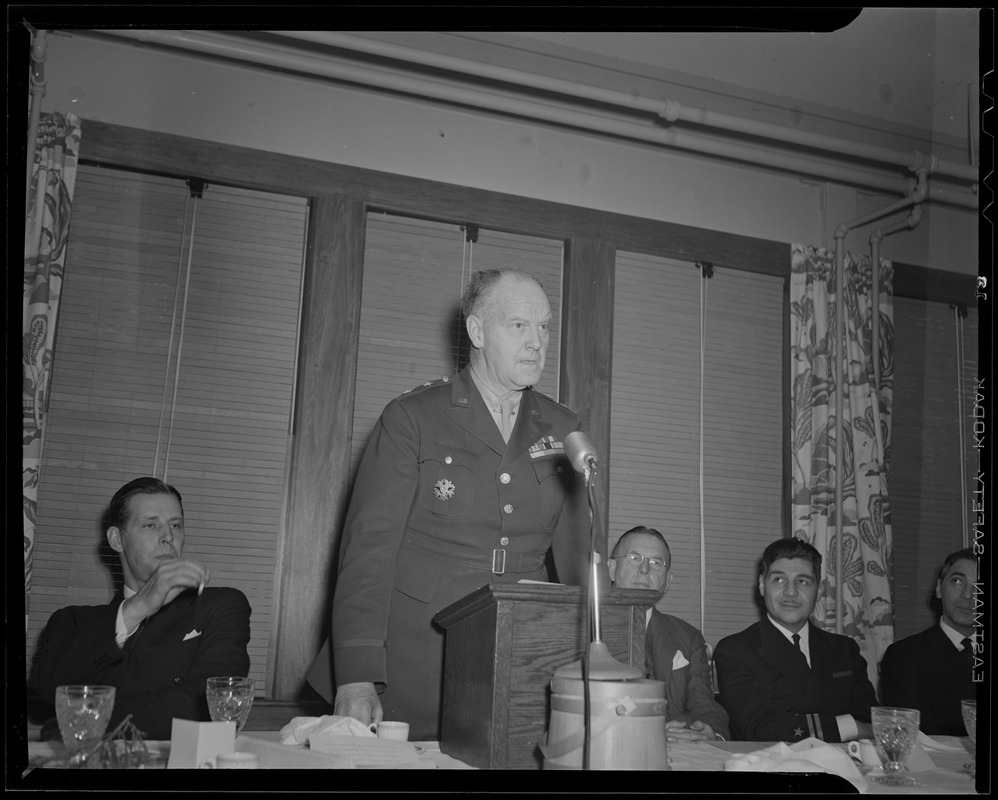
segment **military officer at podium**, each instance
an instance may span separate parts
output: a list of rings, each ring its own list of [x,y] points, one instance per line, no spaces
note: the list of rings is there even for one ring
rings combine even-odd
[[[334,705],[334,712],[366,722],[394,719],[410,722],[412,740],[439,740],[445,635],[432,621],[441,610],[484,584],[532,579],[584,585],[587,576],[590,541],[587,497],[583,477],[574,472],[564,452],[564,437],[582,426],[576,413],[533,389],[544,368],[552,312],[545,292],[534,277],[516,270],[486,270],[473,275],[461,303],[472,350],[470,364],[454,377],[419,386],[392,401],[385,407],[362,457],[344,525],[332,613],[332,652],[322,651],[309,673],[308,682]],[[557,575],[548,575],[544,560],[550,550]]]

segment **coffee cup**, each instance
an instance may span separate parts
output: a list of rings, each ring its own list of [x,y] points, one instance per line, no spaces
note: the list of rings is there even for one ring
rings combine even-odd
[[[847,749],[850,756],[867,766],[876,767],[881,765],[881,761],[877,753],[875,745],[873,741],[868,739],[861,739],[848,742]]]
[[[374,723],[370,725],[370,730],[377,735],[378,738],[400,741],[408,741],[410,723],[399,721],[383,721],[378,723]]]
[[[244,752],[239,752],[221,753],[216,756],[214,769],[259,769],[259,759],[256,753]],[[209,761],[205,766],[211,766]]]

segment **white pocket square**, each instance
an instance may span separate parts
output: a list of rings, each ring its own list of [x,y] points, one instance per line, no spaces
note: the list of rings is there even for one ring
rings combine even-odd
[[[200,636],[201,632],[196,629],[192,629],[192,631],[186,634],[183,641],[187,641]]]
[[[689,662],[685,657],[682,652],[677,650],[674,656],[672,664],[672,669],[677,670],[690,664]]]

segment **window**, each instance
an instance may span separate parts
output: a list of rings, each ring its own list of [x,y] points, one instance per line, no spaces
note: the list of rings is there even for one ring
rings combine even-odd
[[[618,253],[615,278],[609,522],[611,548],[622,532],[640,523],[661,530],[671,548],[674,574],[670,588],[657,607],[700,627],[711,644],[758,621],[756,563],[766,545],[782,535],[783,279],[720,268],[705,282],[703,346],[700,335],[701,273],[693,264],[630,253]],[[701,480],[700,378],[703,372],[703,460]],[[706,562],[701,563],[701,482]],[[701,616],[701,574],[706,569],[705,615]]]
[[[201,560],[211,569],[213,584],[241,588],[252,605],[251,676],[266,690],[276,563],[283,526],[290,420],[295,380],[300,286],[307,207],[304,200],[221,186],[207,186],[196,210],[184,181],[82,165],[77,181],[56,343],[50,407],[44,445],[28,639],[29,660],[39,633],[53,611],[66,605],[107,603],[120,585],[120,568],[98,524],[112,494],[129,479],[147,474],[163,477],[183,494],[187,534],[184,554]],[[188,252],[192,253],[189,285],[186,290]]]
[[[956,310],[943,303],[894,297],[895,346],[894,384],[889,482],[894,549],[895,601],[895,639],[900,639],[929,627],[936,621],[930,605],[938,570],[948,554],[963,547],[964,511],[970,515],[975,476],[983,468],[973,444],[974,379],[978,375],[978,313],[972,308],[965,319],[959,320]],[[963,325],[963,388],[964,448],[961,456],[959,379],[957,352],[957,324]],[[967,487],[961,487],[960,457],[964,458]]]

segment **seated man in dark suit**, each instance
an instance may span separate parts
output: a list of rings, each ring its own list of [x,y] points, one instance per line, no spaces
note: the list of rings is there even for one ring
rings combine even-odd
[[[976,634],[974,623],[974,585],[978,578],[978,560],[970,547],[951,554],[947,557],[936,582],[935,597],[941,601],[942,612],[938,623],[922,632],[893,643],[884,654],[880,669],[880,687],[884,705],[917,708],[920,712],[920,729],[927,734],[963,736],[966,732],[961,713],[961,699],[976,699],[976,686],[972,680]]]
[[[867,665],[854,639],[822,630],[808,620],[815,604],[821,572],[821,555],[813,546],[797,539],[780,539],[765,548],[758,584],[767,612],[766,618],[739,633],[720,640],[714,653],[721,702],[730,714],[732,736],[741,741],[796,741],[811,737],[833,742],[872,737],[870,708],[877,703],[875,691],[867,675]]]
[[[648,610],[646,641],[646,676],[666,683],[666,727],[669,740],[710,740],[729,737],[728,714],[714,699],[710,666],[703,637],[695,627],[678,618],[652,608]],[[608,562],[609,575],[615,587],[629,589],[653,589],[664,595],[671,580],[671,553],[661,533],[655,529],[639,526],[626,531],[619,539]]]
[[[103,519],[107,540],[120,559],[125,585],[107,606],[69,606],[53,613],[39,640],[34,668],[34,685],[43,701],[53,704],[57,686],[67,684],[107,684],[117,689],[109,730],[131,713],[133,722],[149,739],[170,739],[173,718],[208,721],[210,717],[205,696],[206,678],[218,675],[246,676],[249,668],[250,606],[244,593],[232,588],[204,588],[210,579],[209,569],[197,561],[182,557],[185,534],[181,496],[175,488],[155,478],[139,478],[118,489]],[[57,727],[46,723],[42,731],[43,737],[59,738]]]

